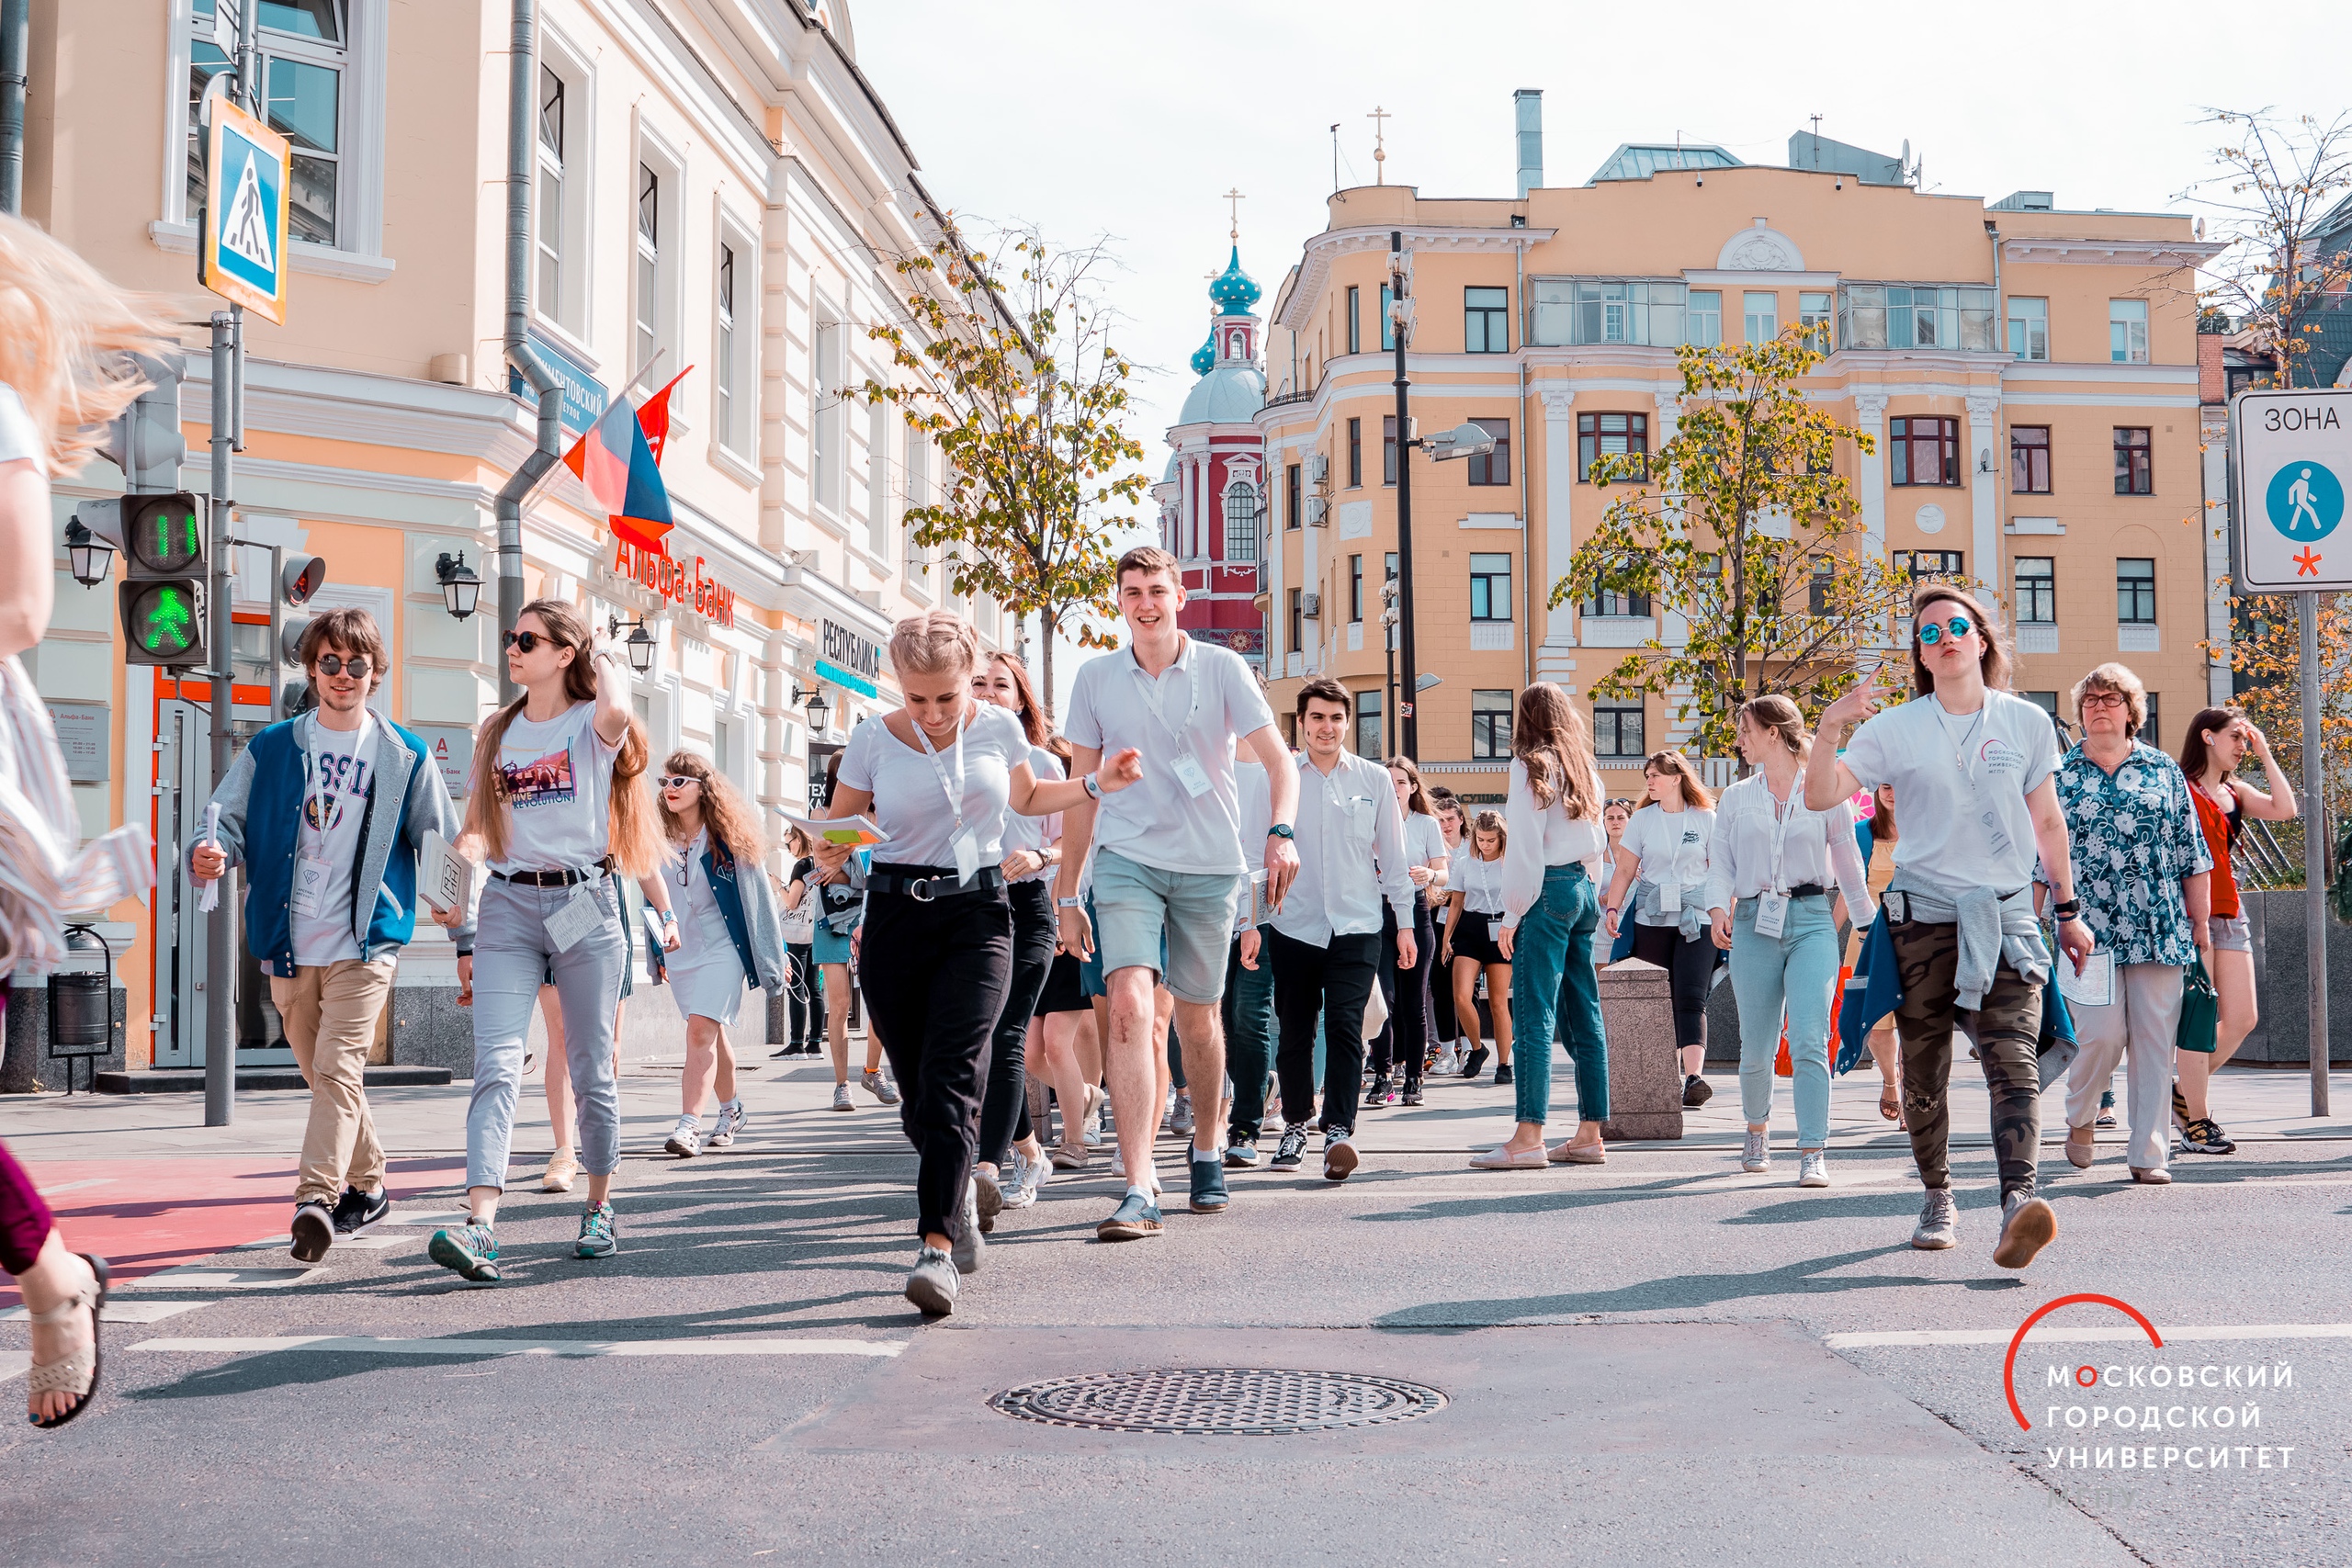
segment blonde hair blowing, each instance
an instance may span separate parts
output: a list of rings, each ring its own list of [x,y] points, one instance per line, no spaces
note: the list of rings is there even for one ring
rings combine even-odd
[[[943,610],[932,610],[903,618],[895,624],[888,649],[895,671],[927,675],[970,674],[978,670],[981,655],[976,629],[961,617]]]
[[[73,474],[104,443],[103,428],[150,385],[119,357],[130,353],[175,353],[179,343],[167,300],[119,288],[69,248],[22,218],[0,213],[0,380],[14,389],[46,446],[44,463],[49,475]]]

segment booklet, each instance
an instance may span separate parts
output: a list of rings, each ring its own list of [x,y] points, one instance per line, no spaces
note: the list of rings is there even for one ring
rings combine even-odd
[[[786,821],[816,841],[855,848],[872,847],[889,841],[889,836],[865,817],[859,815],[840,818],[819,819],[787,813],[784,814]]]
[[[2062,953],[2055,959],[2060,992],[2068,1002],[2077,1005],[2103,1007],[2114,1005],[2115,960],[2112,952],[2095,951],[2085,964],[2081,975],[2076,974],[2072,961]]]
[[[427,829],[419,865],[416,893],[420,900],[445,911],[469,908],[473,893],[476,872],[475,864],[460,853],[437,830]]]

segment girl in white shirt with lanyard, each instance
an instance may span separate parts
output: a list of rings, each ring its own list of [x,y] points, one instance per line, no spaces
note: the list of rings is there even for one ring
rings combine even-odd
[[[958,616],[934,610],[899,621],[889,646],[905,705],[859,725],[842,756],[830,817],[868,816],[888,838],[875,848],[860,937],[862,970],[888,979],[866,991],[866,1003],[899,1084],[902,1126],[918,1151],[917,1227],[922,1246],[905,1290],[909,1300],[930,1315],[952,1312],[961,1274],[978,1269],[982,1247],[972,1176],[991,1037],[1004,1011],[1012,975],[1012,921],[1001,861],[1007,811],[1044,817],[1133,784],[1142,770],[1134,750],[1120,752],[1085,780],[1041,782],[1035,777],[1028,738],[1012,714],[975,698],[971,686],[981,660],[976,631]],[[819,863],[838,867],[850,852],[845,846],[820,845]]]
[[[1413,931],[1417,962],[1413,968],[1401,970],[1386,961],[1376,966],[1389,1016],[1370,1048],[1374,1081],[1364,1100],[1367,1105],[1390,1105],[1400,1093],[1407,1106],[1422,1104],[1422,1079],[1429,1025],[1429,996],[1435,945],[1430,894],[1445,886],[1449,863],[1443,833],[1417,766],[1408,757],[1390,758],[1387,766],[1401,814],[1408,870],[1415,887]],[[1396,922],[1393,909],[1384,908],[1384,953],[1396,952]]]
[[[1829,1116],[1828,1043],[1840,964],[1832,895],[1840,889],[1858,929],[1875,919],[1847,801],[1817,812],[1805,806],[1803,780],[1811,743],[1795,703],[1773,694],[1743,703],[1736,716],[1736,739],[1744,759],[1758,771],[1727,787],[1718,804],[1706,898],[1715,946],[1728,951],[1740,1025],[1740,1089],[1747,1130],[1742,1168],[1756,1174],[1769,1170],[1769,1126],[1777,1043],[1785,1010],[1799,1138],[1801,1187],[1826,1187],[1826,1150]]]
[[[1704,1077],[1705,1006],[1716,959],[1702,898],[1708,882],[1707,853],[1715,829],[1714,800],[1690,761],[1677,750],[1652,754],[1644,766],[1651,802],[1634,812],[1619,838],[1616,872],[1603,900],[1606,933],[1614,940],[1629,919],[1634,927],[1632,955],[1668,970],[1677,1043],[1680,1050],[1685,1107],[1702,1106],[1713,1094]]]
[[[550,973],[561,999],[571,1084],[579,1102],[581,1168],[588,1179],[587,1204],[575,1250],[582,1259],[610,1256],[617,1247],[609,1189],[619,1156],[613,1032],[626,951],[614,874],[644,878],[664,856],[653,806],[642,778],[650,760],[646,731],[632,715],[628,666],[609,648],[591,650],[591,632],[578,611],[562,602],[542,598],[525,606],[504,640],[508,671],[522,694],[484,721],[479,732],[464,833],[488,858],[475,955],[460,962],[460,1003],[475,1006],[475,1075],[468,1118],[469,1224],[435,1232],[427,1247],[433,1260],[471,1280],[496,1280],[501,1275],[492,1228],[505,1175],[530,1014],[544,978]],[[461,911],[435,912],[436,920],[452,925]]]
[[[1497,943],[1497,933],[1504,910],[1501,889],[1509,831],[1502,815],[1487,809],[1478,813],[1461,846],[1454,851],[1449,880],[1451,918],[1442,953],[1451,976],[1453,1014],[1470,1046],[1459,1067],[1463,1077],[1476,1077],[1487,1053],[1479,1034],[1476,1000],[1476,983],[1482,970],[1486,976],[1496,1043],[1498,1083],[1509,1082],[1512,1050],[1511,966]]]

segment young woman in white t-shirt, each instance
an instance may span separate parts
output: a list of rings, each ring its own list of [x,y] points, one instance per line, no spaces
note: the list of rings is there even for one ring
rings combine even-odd
[[[1679,750],[1653,754],[1644,765],[1650,803],[1634,811],[1618,840],[1616,873],[1603,899],[1606,933],[1613,940],[1629,920],[1634,928],[1632,955],[1668,969],[1687,1108],[1704,1104],[1713,1093],[1704,1077],[1706,999],[1716,961],[1704,904],[1708,851],[1715,828],[1714,800],[1693,766]]]
[[[1485,974],[1495,1036],[1498,1083],[1511,1083],[1511,966],[1497,943],[1498,928],[1504,912],[1502,886],[1509,831],[1502,815],[1490,809],[1478,812],[1464,842],[1453,853],[1448,886],[1451,912],[1441,953],[1449,976],[1453,1013],[1468,1048],[1459,1065],[1460,1077],[1476,1077],[1487,1054],[1478,1025],[1476,999],[1477,979]]]
[[[1104,761],[1097,773],[1080,781],[1040,781],[1035,776],[1028,737],[1012,713],[975,698],[971,683],[981,661],[977,633],[961,618],[935,610],[898,622],[889,651],[905,705],[859,725],[842,756],[830,817],[867,816],[888,838],[874,849],[859,953],[862,973],[880,978],[866,990],[867,1006],[903,1095],[902,1123],[918,1154],[917,1227],[922,1246],[905,1293],[926,1314],[952,1312],[960,1274],[978,1269],[982,1248],[972,1175],[991,1037],[1003,1013],[1012,973],[1012,923],[1001,861],[1007,811],[1038,817],[1071,808],[1140,778],[1140,759],[1132,749]],[[841,865],[847,847],[825,844],[817,851],[820,864]]]
[[[1400,1096],[1408,1106],[1422,1104],[1422,1079],[1430,1022],[1429,994],[1436,946],[1429,895],[1444,887],[1448,872],[1448,858],[1442,831],[1417,765],[1401,755],[1389,760],[1387,767],[1402,817],[1408,869],[1415,888],[1413,930],[1417,964],[1408,970],[1384,961],[1376,968],[1389,1015],[1368,1049],[1374,1077],[1363,1103],[1387,1106]],[[1394,954],[1398,924],[1394,910],[1384,904],[1384,952]]]
[[[504,640],[508,671],[522,694],[483,722],[478,732],[464,838],[486,858],[475,955],[460,962],[460,1002],[475,1009],[475,1073],[468,1120],[468,1224],[435,1232],[427,1247],[433,1260],[475,1281],[501,1277],[492,1225],[505,1178],[530,1015],[543,980],[550,972],[561,999],[571,1085],[579,1101],[580,1160],[589,1189],[575,1254],[583,1259],[607,1257],[618,1249],[609,1190],[619,1153],[613,1031],[626,952],[615,878],[650,875],[664,857],[654,805],[644,781],[650,745],[631,710],[628,666],[611,649],[592,649],[590,629],[577,610],[560,601],[542,599],[526,605]],[[454,924],[458,910],[435,918]]]

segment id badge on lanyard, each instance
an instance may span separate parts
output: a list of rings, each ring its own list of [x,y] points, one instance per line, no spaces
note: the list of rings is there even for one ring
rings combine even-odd
[[[1791,825],[1801,809],[1804,773],[1801,768],[1792,784],[1787,803],[1775,802],[1776,810],[1769,886],[1758,895],[1752,929],[1758,937],[1777,939],[1783,934],[1790,900],[1783,885],[1785,841]]]
[[[555,914],[545,918],[544,928],[549,942],[559,953],[565,952],[583,938],[603,927],[605,916],[594,895],[591,882],[574,886],[571,894]]]
[[[1188,685],[1188,707],[1184,724],[1181,728],[1169,725],[1164,713],[1164,700],[1158,679],[1146,675],[1143,700],[1154,718],[1179,746],[1178,753],[1170,766],[1190,796],[1196,799],[1209,793],[1213,785],[1206,770],[1192,753],[1190,725],[1198,706],[1198,686],[1196,674],[1186,671]]]
[[[325,859],[309,854],[298,857],[293,888],[289,902],[292,912],[307,919],[321,919],[326,916],[325,898],[330,865]]]
[[[976,829],[965,823],[963,808],[963,787],[966,777],[964,759],[965,724],[958,724],[955,750],[955,778],[951,784],[946,768],[920,722],[912,724],[956,822],[950,844],[959,884],[971,883],[979,868]]]

